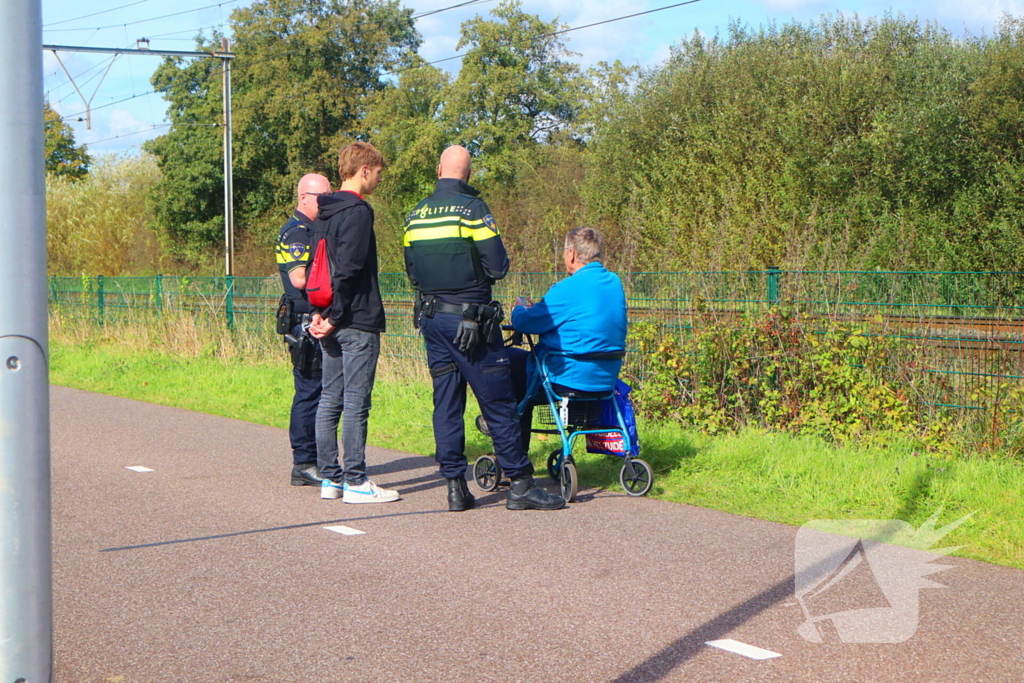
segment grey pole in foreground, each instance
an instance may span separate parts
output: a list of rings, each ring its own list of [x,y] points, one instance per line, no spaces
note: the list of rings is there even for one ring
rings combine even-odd
[[[233,185],[232,133],[231,114],[231,59],[223,59],[223,99],[224,121],[223,152],[224,168],[225,266],[227,276],[233,276],[234,244]],[[222,49],[224,53],[228,52],[228,42],[226,38],[222,38]]]
[[[0,4],[0,151],[0,242],[6,246],[0,250],[0,683],[51,683],[53,661],[49,413],[47,350],[46,248],[41,29],[41,0],[3,0]]]

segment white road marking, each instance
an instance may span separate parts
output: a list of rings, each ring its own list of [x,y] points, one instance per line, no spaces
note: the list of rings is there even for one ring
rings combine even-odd
[[[336,526],[326,526],[322,528],[337,533],[345,535],[356,535],[363,534],[367,533],[350,527],[338,525]]]
[[[759,660],[763,660],[781,656],[781,654],[750,645],[731,639],[724,639],[720,640],[706,641],[705,644],[754,659]]]
[[[154,470],[150,468],[143,466],[127,466],[126,469],[136,472],[153,472]]]

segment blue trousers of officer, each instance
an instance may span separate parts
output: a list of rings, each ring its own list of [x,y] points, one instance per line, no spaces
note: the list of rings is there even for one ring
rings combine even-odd
[[[306,368],[293,368],[294,392],[290,415],[289,433],[294,465],[317,464],[317,453],[315,433],[315,422],[322,389],[322,370],[311,370],[309,362]],[[301,335],[301,327],[297,326],[293,330],[293,335],[297,337]]]
[[[433,425],[436,448],[436,457],[442,476],[449,479],[463,477],[466,471],[464,414],[466,405],[466,383],[472,388],[490,432],[498,462],[506,476],[513,478],[532,475],[533,467],[521,446],[517,404],[509,371],[509,357],[500,339],[491,344],[480,343],[471,353],[464,354],[453,344],[461,316],[437,312],[433,318],[422,318],[421,325],[429,365],[433,379]]]

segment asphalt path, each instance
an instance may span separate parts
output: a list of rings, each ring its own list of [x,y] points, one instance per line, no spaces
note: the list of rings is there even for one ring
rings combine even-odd
[[[951,568],[928,577],[945,588],[921,588],[917,632],[902,643],[810,643],[797,633],[805,615],[794,597],[794,527],[609,491],[583,489],[576,504],[557,512],[505,511],[504,490],[481,496],[479,510],[447,513],[444,486],[431,459],[381,448],[369,449],[370,476],[381,485],[400,490],[403,500],[378,506],[320,500],[317,488],[289,486],[290,457],[286,430],[53,386],[52,419],[56,681],[80,683],[239,682],[615,681],[1006,682],[1024,681],[1024,572],[959,558],[942,558]],[[782,655],[759,660],[704,644],[728,638]],[[872,600],[871,587],[854,582],[845,598]],[[365,533],[347,536],[324,528],[339,525]]]

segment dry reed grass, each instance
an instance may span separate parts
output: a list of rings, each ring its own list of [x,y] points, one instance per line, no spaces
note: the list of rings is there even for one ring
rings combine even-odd
[[[270,332],[239,326],[230,331],[225,323],[223,311],[212,305],[204,305],[199,311],[168,310],[160,313],[142,309],[129,309],[118,312],[116,320],[108,320],[100,326],[92,316],[83,316],[79,311],[55,306],[50,309],[50,335],[53,342],[68,346],[101,345],[128,355],[144,350],[182,359],[211,358],[234,360],[247,365],[287,366],[289,362],[285,346],[280,336]],[[405,338],[390,338],[384,334],[377,374],[379,379],[404,385],[421,384],[430,380],[423,355],[415,354],[420,344]]]

